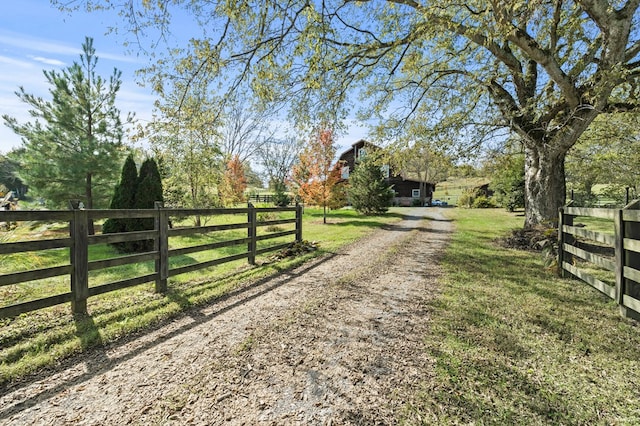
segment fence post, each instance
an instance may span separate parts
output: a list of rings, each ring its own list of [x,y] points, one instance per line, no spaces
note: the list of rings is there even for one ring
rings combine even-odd
[[[163,293],[167,291],[168,269],[169,262],[168,255],[168,214],[167,210],[163,208],[163,202],[157,201],[153,204],[156,210],[155,223],[156,238],[154,242],[154,251],[156,251],[158,256],[155,262],[155,271],[156,275],[155,290],[158,293]]]
[[[564,207],[559,207],[558,232],[558,252],[557,257],[558,257],[557,261],[558,265],[558,275],[564,278],[565,276],[565,271],[563,267],[564,257],[564,234],[563,230],[564,220]]]
[[[257,228],[256,224],[257,220],[256,210],[252,203],[248,202],[248,221],[249,225],[248,230],[248,238],[250,239],[248,243],[248,261],[250,265],[255,265],[255,260],[257,247],[256,235],[257,237]]]
[[[624,267],[624,258],[625,260],[624,251],[624,231],[623,210],[619,208],[616,212],[614,219],[614,227],[615,247],[614,245],[616,269],[615,272],[616,277],[615,290],[615,300],[620,309],[620,313],[624,316],[625,315],[624,311],[623,302],[625,290]]]
[[[568,278],[572,276],[568,271],[564,269],[563,264],[565,262],[572,263],[572,256],[564,251],[564,244],[567,243],[571,244],[573,240],[567,237],[564,232],[563,227],[564,225],[571,226],[573,225],[573,220],[574,216],[566,214],[565,210],[571,203],[559,209],[558,234],[558,261],[559,275],[564,278]]]
[[[79,209],[77,205],[72,204],[73,214],[70,230],[72,241],[73,241],[70,253],[70,258],[72,269],[71,277],[72,309],[73,314],[87,314],[88,284],[88,218],[87,211]]]
[[[620,310],[621,315],[625,317],[640,320],[640,314],[624,305],[624,296],[628,295],[636,299],[640,299],[640,283],[628,278],[624,278],[624,267],[627,266],[640,271],[640,254],[633,251],[624,249],[624,238],[640,240],[640,223],[633,221],[624,221],[623,217],[622,224],[622,243],[623,269],[621,273],[623,282],[622,287]],[[621,214],[624,215],[624,210],[636,210],[640,209],[640,201],[636,200],[625,206]]]
[[[302,206],[298,203],[296,201],[296,220],[295,224],[296,236],[296,241],[301,243],[302,239]]]

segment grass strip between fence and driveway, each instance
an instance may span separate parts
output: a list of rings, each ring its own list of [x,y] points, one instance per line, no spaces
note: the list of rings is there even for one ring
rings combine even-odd
[[[523,218],[500,210],[478,210],[450,209],[447,214],[455,223],[456,231],[442,262],[444,274],[440,293],[429,306],[431,333],[424,337],[426,357],[429,371],[424,371],[425,380],[421,389],[416,389],[415,399],[407,406],[406,419],[421,418],[424,424],[493,424],[497,425],[580,424],[640,424],[640,330],[637,323],[621,317],[615,304],[596,290],[577,280],[557,278],[555,271],[545,270],[541,254],[505,248],[496,241],[513,229],[522,226]]]
[[[241,285],[251,283],[300,265],[315,256],[334,251],[340,247],[353,242],[380,227],[401,219],[404,210],[397,208],[382,216],[362,217],[352,210],[345,209],[329,213],[326,225],[322,223],[322,210],[307,208],[303,216],[303,239],[318,242],[319,250],[296,257],[270,262],[270,255],[258,257],[258,267],[251,267],[244,261],[236,261],[191,273],[184,274],[169,282],[167,294],[154,293],[154,282],[99,295],[89,300],[88,315],[72,315],[67,304],[39,310],[13,318],[0,320],[0,385],[26,376],[85,350],[111,343],[128,335],[155,327],[191,308],[209,303]],[[39,289],[33,285],[33,297],[37,297]],[[127,268],[141,268],[137,264]]]

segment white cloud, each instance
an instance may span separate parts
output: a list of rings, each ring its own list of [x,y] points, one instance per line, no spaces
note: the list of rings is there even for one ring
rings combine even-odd
[[[55,59],[46,58],[41,56],[38,56],[28,55],[29,58],[37,62],[43,63],[49,65],[55,66],[57,67],[61,67],[65,65],[65,63],[59,60]]]
[[[10,57],[6,56],[0,55],[0,64],[6,65],[12,67],[28,68],[32,68],[33,66],[32,62],[25,61]]]
[[[47,40],[35,38],[29,36],[25,34],[18,34],[16,33],[3,31],[0,35],[0,44],[20,49],[41,52],[46,52],[50,54],[75,55],[81,53],[80,49],[76,47],[71,47],[62,43],[53,43]]]
[[[82,53],[82,49],[78,46],[71,46],[64,42],[56,41],[40,38],[35,38],[29,35],[0,30],[0,45],[4,45],[10,47],[19,49],[23,51],[41,52],[50,55],[56,55],[71,56],[75,59]],[[100,51],[100,47],[95,45],[97,58],[114,61],[129,63],[140,63],[139,58],[122,54],[115,54]],[[57,64],[43,61],[41,56],[34,56],[32,58],[51,65],[61,66],[65,64],[59,60]],[[46,59],[52,61],[56,61],[53,59]]]

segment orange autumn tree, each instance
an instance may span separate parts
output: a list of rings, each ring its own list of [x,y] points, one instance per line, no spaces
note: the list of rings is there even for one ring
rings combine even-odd
[[[333,132],[329,129],[323,129],[318,132],[299,156],[299,162],[293,169],[292,177],[298,186],[298,194],[305,203],[323,207],[323,222],[326,223],[327,207],[332,206],[332,202],[335,197],[334,190],[340,179],[340,169],[334,166],[333,161],[336,154],[333,137]]]
[[[247,183],[244,170],[244,167],[238,155],[235,155],[227,164],[219,189],[219,194],[221,201],[224,206],[232,206],[240,203],[244,201],[244,193],[247,187]]]

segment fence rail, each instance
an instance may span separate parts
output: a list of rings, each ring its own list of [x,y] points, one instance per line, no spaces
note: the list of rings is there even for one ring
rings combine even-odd
[[[622,209],[587,208],[567,206],[560,209],[558,233],[558,265],[563,276],[573,276],[585,282],[617,302],[622,316],[640,319],[640,201],[634,201]],[[589,225],[573,223],[577,217],[583,217],[600,224],[600,228],[610,228],[606,231],[587,229]]]
[[[137,210],[86,210],[52,211],[0,211],[0,221],[13,222],[29,222],[68,223],[70,237],[0,243],[0,255],[5,255],[54,249],[69,248],[69,264],[9,273],[0,273],[0,287],[20,284],[43,279],[68,275],[70,279],[70,291],[42,298],[0,307],[0,318],[12,317],[24,313],[64,303],[71,302],[72,313],[86,313],[88,297],[155,281],[155,291],[163,293],[167,291],[168,278],[233,261],[245,259],[251,264],[255,264],[255,256],[282,249],[292,242],[274,244],[259,248],[257,243],[293,235],[296,241],[302,240],[302,206],[282,208],[256,208],[249,204],[247,208],[221,209],[166,209],[157,203],[155,209]],[[155,228],[151,230],[108,234],[89,235],[89,221],[109,218],[126,219],[153,219]],[[154,272],[112,282],[89,286],[89,272],[154,260]],[[155,247],[150,251],[97,260],[89,260],[89,246],[100,244],[113,244],[141,240],[153,240]],[[169,241],[171,237],[206,235],[224,231],[246,229],[246,237],[170,249]],[[246,215],[246,221],[229,224],[172,228],[170,218],[174,217],[229,215]],[[204,251],[243,245],[247,249],[236,254],[183,266],[170,268],[170,258]],[[295,212],[295,218],[258,221],[258,213],[269,213],[274,212]],[[258,227],[293,224],[295,229],[270,232],[258,236]]]

